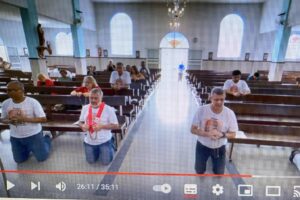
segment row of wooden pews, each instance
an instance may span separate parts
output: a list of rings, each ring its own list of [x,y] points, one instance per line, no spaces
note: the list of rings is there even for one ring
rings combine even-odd
[[[85,97],[71,96],[69,93],[77,87],[81,85],[82,81],[55,82],[56,86],[48,87],[47,86],[37,87],[33,85],[32,81],[23,81],[21,78],[20,81],[24,83],[26,95],[34,98],[38,100],[44,108],[48,121],[43,124],[43,129],[52,132],[63,132],[67,131],[74,132],[81,132],[81,128],[73,123],[78,121],[80,114],[82,105],[88,104],[89,99]],[[115,139],[115,146],[118,148],[129,126],[133,124],[138,114],[143,108],[144,103],[159,82],[160,76],[160,70],[151,70],[151,79],[148,83],[144,81],[132,82],[132,89],[116,91],[110,88],[109,82],[99,82],[99,78],[97,81],[104,94],[103,101],[110,106],[115,107],[120,126],[118,129],[112,131]],[[15,79],[15,77],[9,77],[5,74],[4,84],[0,88],[0,101],[2,102],[8,98],[6,91],[6,84],[10,81]],[[109,81],[110,73],[105,72],[102,74],[98,73],[104,79]],[[8,125],[0,123],[0,130],[8,129]],[[55,109],[55,105],[62,105],[66,109],[59,110]],[[4,77],[1,73],[0,78],[1,80],[1,75]]]
[[[239,129],[245,133],[245,135],[237,135],[237,137],[229,140],[231,144],[229,160],[232,159],[233,148],[235,143],[250,144],[258,145],[279,146],[298,148],[300,147],[300,90],[296,83],[270,82],[266,80],[261,80],[257,81],[247,81],[252,94],[246,96],[236,97],[227,94],[225,105],[234,111],[236,114],[239,126]],[[196,96],[200,99],[199,103],[204,104],[209,103],[209,97],[211,89],[217,86],[222,87],[226,79],[231,79],[231,72],[227,72],[220,73],[211,71],[207,72],[198,72],[188,71],[187,79]],[[243,74],[242,78],[244,81],[248,74]]]

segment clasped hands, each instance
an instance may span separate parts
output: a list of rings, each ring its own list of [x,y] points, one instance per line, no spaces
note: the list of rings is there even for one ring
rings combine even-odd
[[[207,132],[207,137],[208,137],[213,140],[216,140],[222,138],[223,136],[222,132],[221,132],[216,129],[213,129]]]
[[[103,129],[103,125],[101,124],[96,124],[92,125],[92,127],[94,131],[99,131]],[[90,126],[87,124],[82,124],[81,127],[82,131],[86,131],[85,132],[89,130]]]
[[[6,123],[10,123],[14,125],[16,125],[26,122],[27,120],[26,116],[20,115],[16,115],[18,116],[14,116],[7,119],[5,119],[1,122]]]

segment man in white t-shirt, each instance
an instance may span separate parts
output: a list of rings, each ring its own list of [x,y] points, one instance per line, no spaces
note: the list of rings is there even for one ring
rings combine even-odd
[[[51,145],[51,135],[44,136],[43,133],[41,123],[48,121],[42,107],[38,101],[30,97],[26,97],[24,94],[24,85],[17,81],[13,81],[7,84],[7,93],[10,98],[4,101],[2,106],[2,110],[1,123],[8,123],[10,128],[10,138],[14,160],[18,163],[26,161],[29,157],[31,151],[38,161],[43,161],[47,159],[50,151]]]
[[[84,139],[84,145],[86,158],[87,162],[92,163],[96,162],[100,156],[100,160],[104,165],[108,165],[113,159],[112,135],[111,130],[119,128],[118,120],[117,119],[114,108],[107,105],[102,101],[103,94],[100,88],[95,88],[90,91],[90,104],[83,106],[80,117],[79,122],[81,129],[87,133]]]
[[[227,93],[236,96],[246,95],[251,93],[250,89],[247,84],[244,80],[241,80],[241,72],[238,70],[234,70],[232,73],[232,79],[228,80],[225,81],[223,88],[226,92]]]
[[[213,158],[212,159],[213,172],[216,174],[224,174],[225,166],[225,162],[227,138],[233,138],[238,130],[238,126],[236,117],[233,111],[228,108],[224,106],[225,94],[224,90],[221,88],[214,88],[211,93],[211,103],[200,107],[197,111],[194,117],[191,128],[192,133],[198,136],[198,139],[196,147],[196,152],[195,167],[196,173],[200,174],[204,174],[206,170],[206,164],[209,157]]]
[[[131,77],[129,73],[130,72],[124,71],[123,63],[119,62],[118,64],[117,62],[116,70],[118,71],[113,71],[111,74],[110,79],[111,87],[116,90],[124,89],[128,89],[131,83]]]

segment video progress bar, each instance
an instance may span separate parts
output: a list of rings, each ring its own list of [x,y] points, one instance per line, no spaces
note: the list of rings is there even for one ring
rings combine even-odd
[[[0,173],[6,173],[27,174],[45,174],[56,175],[54,174],[61,175],[114,175],[135,176],[165,176],[192,177],[218,177],[239,178],[251,178],[254,176],[247,174],[220,174],[222,175],[216,174],[204,174],[184,173],[169,173],[149,172],[109,172],[89,171],[58,171],[38,170],[0,170]]]

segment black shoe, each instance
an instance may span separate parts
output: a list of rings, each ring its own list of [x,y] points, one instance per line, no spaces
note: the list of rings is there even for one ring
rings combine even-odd
[[[292,164],[293,162],[293,160],[296,154],[300,153],[300,150],[293,150],[290,155],[289,159]]]

